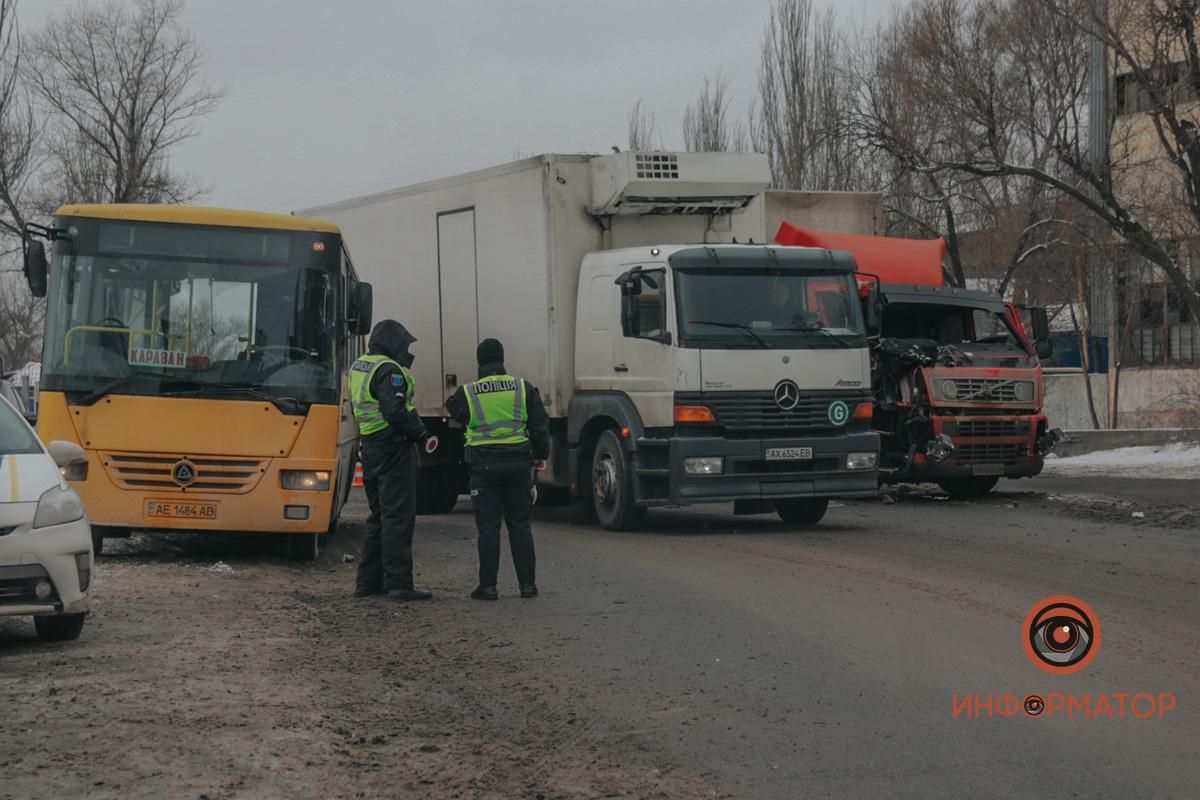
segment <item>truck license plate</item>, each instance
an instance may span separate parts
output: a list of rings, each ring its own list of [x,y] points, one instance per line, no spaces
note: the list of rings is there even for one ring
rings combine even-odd
[[[797,460],[807,460],[812,459],[813,455],[812,447],[775,447],[765,449],[765,460],[770,461]]]
[[[152,518],[193,519],[211,521],[217,519],[217,505],[212,503],[182,502],[163,500],[146,500],[146,516]]]
[[[1004,472],[1004,465],[1000,464],[978,464],[972,466],[972,474],[976,476],[1003,476]]]

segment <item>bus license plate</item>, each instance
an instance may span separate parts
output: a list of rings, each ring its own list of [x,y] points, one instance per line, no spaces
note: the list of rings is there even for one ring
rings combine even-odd
[[[770,461],[801,460],[807,460],[812,459],[813,455],[812,447],[775,447],[765,449],[765,460]]]
[[[217,518],[217,505],[212,503],[182,502],[163,500],[146,500],[146,516],[152,518],[191,519],[211,521]]]
[[[1004,465],[1000,464],[978,464],[972,466],[972,474],[976,476],[1003,476],[1004,472]]]

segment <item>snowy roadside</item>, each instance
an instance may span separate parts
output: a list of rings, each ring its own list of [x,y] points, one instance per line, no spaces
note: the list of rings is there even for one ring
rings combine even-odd
[[[1188,443],[1178,443],[1169,445],[1129,447],[1096,452],[1070,457],[1059,457],[1052,454],[1046,459],[1043,474],[1065,477],[1118,477],[1156,479],[1200,479],[1200,445]]]

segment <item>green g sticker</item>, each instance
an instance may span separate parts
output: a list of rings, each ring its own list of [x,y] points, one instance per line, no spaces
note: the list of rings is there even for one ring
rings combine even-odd
[[[850,411],[848,405],[842,401],[838,400],[831,403],[828,409],[828,420],[835,426],[843,426],[849,421]]]

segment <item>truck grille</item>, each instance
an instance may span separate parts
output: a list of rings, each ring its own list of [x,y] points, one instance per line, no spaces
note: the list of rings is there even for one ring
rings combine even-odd
[[[1004,379],[970,378],[955,378],[958,399],[971,398],[971,402],[1017,402],[1015,383]]]
[[[981,420],[977,421],[958,422],[958,435],[965,437],[1003,437],[1023,435],[1028,432],[1027,425],[1010,420]]]
[[[960,446],[955,450],[954,459],[961,464],[998,463],[1010,463],[1026,455],[1026,446],[1019,444],[970,444]]]
[[[102,458],[109,475],[118,487],[130,490],[181,491],[185,490],[235,494],[244,494],[254,489],[265,472],[268,462],[263,460],[242,458],[195,457],[185,459],[195,467],[195,480],[183,487],[173,479],[173,469],[185,457],[144,454],[104,453]]]
[[[844,401],[852,412],[857,404],[869,400],[867,396],[854,396],[841,393],[803,394],[795,408],[787,410],[781,409],[775,401],[773,392],[730,392],[677,395],[677,403],[704,405],[712,410],[718,423],[729,432],[770,432],[832,430],[844,427],[834,425],[829,418],[830,404],[838,400]]]

